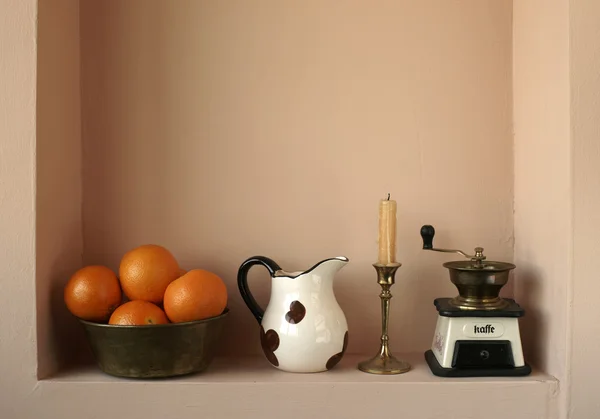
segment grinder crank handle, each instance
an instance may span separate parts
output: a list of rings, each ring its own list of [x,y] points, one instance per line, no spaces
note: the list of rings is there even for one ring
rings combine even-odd
[[[420,233],[423,240],[423,249],[441,252],[452,253],[457,253],[462,255],[467,258],[472,259],[480,255],[474,255],[476,256],[469,255],[460,250],[452,249],[442,249],[433,247],[433,238],[435,234],[435,228],[431,225],[423,225],[421,228]],[[480,248],[476,248],[476,253],[477,253]],[[480,250],[483,251],[483,249]]]

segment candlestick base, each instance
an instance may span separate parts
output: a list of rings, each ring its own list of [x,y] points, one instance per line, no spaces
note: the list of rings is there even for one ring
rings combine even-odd
[[[393,355],[383,355],[379,354],[370,359],[359,363],[358,365],[358,369],[364,372],[373,374],[390,375],[401,374],[407,372],[411,369],[411,365],[408,362],[396,359]]]
[[[389,375],[405,373],[411,369],[411,365],[407,362],[396,358],[390,353],[388,344],[389,340],[388,334],[389,316],[389,308],[392,295],[390,291],[391,286],[395,283],[395,274],[397,270],[402,264],[396,263],[384,265],[384,264],[373,264],[377,272],[377,281],[382,290],[380,294],[382,314],[382,332],[379,353],[370,359],[358,363],[358,370],[368,373],[385,375]]]

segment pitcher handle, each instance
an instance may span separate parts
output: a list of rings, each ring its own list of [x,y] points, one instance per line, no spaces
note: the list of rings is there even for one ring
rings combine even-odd
[[[281,269],[278,264],[269,258],[262,256],[255,256],[248,259],[242,263],[239,269],[237,278],[239,291],[245,303],[260,325],[264,314],[264,310],[257,303],[249,289],[247,280],[247,276],[250,268],[256,265],[262,265],[267,269],[272,277],[274,276],[275,272]]]

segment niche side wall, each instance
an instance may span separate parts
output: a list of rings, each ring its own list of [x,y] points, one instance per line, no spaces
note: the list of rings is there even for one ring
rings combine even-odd
[[[38,378],[43,379],[87,352],[80,326],[65,308],[63,296],[63,288],[72,273],[81,267],[83,246],[82,227],[82,201],[80,99],[79,8],[79,0],[58,0],[38,2],[37,53],[37,126],[35,150],[37,168],[36,179],[36,223],[35,227],[36,245],[36,321],[38,345]]]

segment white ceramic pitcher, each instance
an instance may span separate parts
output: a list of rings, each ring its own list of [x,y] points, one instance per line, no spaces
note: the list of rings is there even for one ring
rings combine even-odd
[[[244,301],[260,325],[260,338],[263,351],[268,361],[278,369],[289,372],[306,373],[327,371],[335,366],[342,358],[348,345],[348,328],[346,318],[334,295],[333,282],[336,273],[350,261],[345,256],[326,259],[316,264],[306,271],[286,272],[274,261],[264,256],[256,256],[248,259],[242,263],[238,271],[238,287]],[[261,264],[269,271],[272,283],[270,300],[264,311],[256,302],[248,287],[247,275],[251,267]]]

